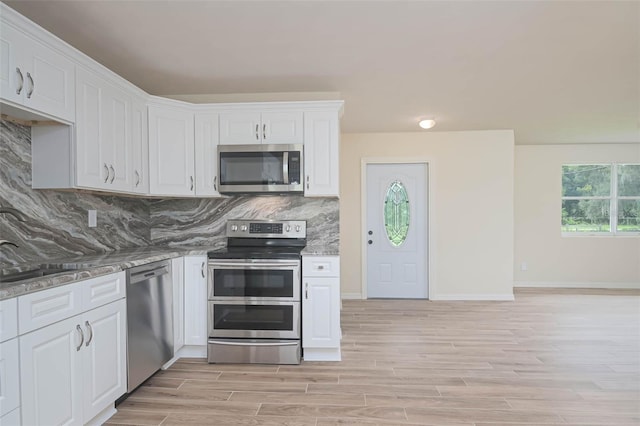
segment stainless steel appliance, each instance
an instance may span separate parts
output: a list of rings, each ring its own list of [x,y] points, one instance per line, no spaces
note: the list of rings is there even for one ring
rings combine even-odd
[[[306,221],[253,221],[235,220],[228,222],[226,227],[227,243],[226,251],[209,252],[208,276],[208,362],[213,363],[252,363],[299,364],[301,356],[301,257],[300,252],[306,245]]]
[[[161,261],[132,268],[127,271],[127,365],[128,379],[127,392],[131,392],[159,369],[173,357],[173,325],[171,265],[169,261]]]
[[[302,193],[304,189],[303,174],[303,144],[266,144],[262,145],[218,145],[219,193]]]

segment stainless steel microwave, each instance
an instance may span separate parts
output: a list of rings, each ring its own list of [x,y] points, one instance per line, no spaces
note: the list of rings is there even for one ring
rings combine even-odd
[[[303,193],[304,188],[303,175],[303,144],[263,144],[261,145],[218,145],[218,159],[219,193]]]

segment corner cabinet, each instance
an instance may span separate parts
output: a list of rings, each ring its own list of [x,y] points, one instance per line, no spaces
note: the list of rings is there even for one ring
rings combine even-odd
[[[302,268],[303,279],[302,284],[303,295],[302,302],[302,337],[303,357],[305,361],[341,361],[340,346],[341,335],[340,322],[340,264],[338,256],[313,256],[303,255]]]
[[[171,196],[195,196],[195,164],[194,113],[176,101],[175,106],[168,102],[155,103],[148,105],[148,120],[150,193],[154,195]]]

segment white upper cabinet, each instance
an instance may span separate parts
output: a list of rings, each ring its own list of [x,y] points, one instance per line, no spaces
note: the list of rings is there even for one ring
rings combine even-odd
[[[138,97],[134,97],[132,103],[132,139],[131,137],[132,153],[133,181],[132,193],[145,194],[149,193],[149,160],[148,137],[148,120],[146,100]]]
[[[76,94],[78,108],[76,118],[76,186],[84,188],[127,192],[132,190],[134,185],[132,157],[132,127],[131,96],[123,90],[112,85],[96,74],[78,67],[76,83]]]
[[[2,21],[0,27],[0,98],[16,105],[25,107],[37,113],[41,113],[70,122],[75,119],[74,76],[74,63],[54,50],[19,30],[7,22],[3,12]]]
[[[220,144],[224,145],[245,144],[298,144],[303,143],[303,111],[263,112],[246,112],[235,111],[220,113]]]
[[[148,107],[149,145],[149,159],[150,193],[154,195],[179,196],[188,196],[195,195],[194,120],[193,112],[185,108],[170,106],[162,104],[153,104]]]
[[[305,112],[304,123],[304,157],[305,187],[304,192],[305,196],[332,197],[339,197],[339,119],[337,111]]]
[[[216,197],[220,195],[218,191],[218,178],[217,174],[218,168],[217,149],[219,140],[218,113],[199,113],[195,115],[195,161],[196,183],[196,196]]]

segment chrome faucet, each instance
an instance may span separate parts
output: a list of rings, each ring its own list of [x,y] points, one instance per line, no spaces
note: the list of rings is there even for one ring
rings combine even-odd
[[[22,222],[26,222],[27,219],[25,215],[21,212],[13,208],[6,208],[0,207],[0,214],[4,213],[9,214],[15,217],[18,221]]]
[[[17,248],[20,247],[16,244],[12,242],[5,240],[0,240],[0,246],[6,245],[10,245],[15,247]]]

